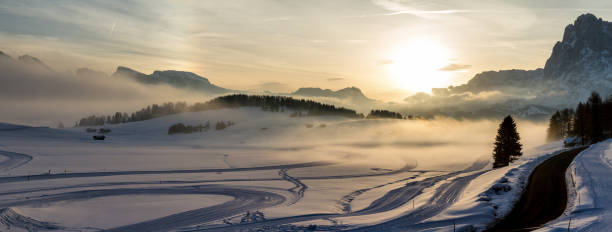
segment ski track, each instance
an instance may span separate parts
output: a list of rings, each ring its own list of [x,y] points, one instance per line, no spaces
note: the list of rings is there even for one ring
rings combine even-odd
[[[277,228],[282,225],[299,222],[322,219],[327,220],[340,217],[349,216],[356,216],[372,214],[383,212],[395,209],[407,203],[415,197],[421,194],[425,188],[433,186],[437,183],[462,174],[473,172],[480,170],[488,164],[488,160],[482,160],[474,163],[469,167],[461,171],[451,173],[438,176],[431,177],[421,181],[407,183],[405,186],[392,190],[373,202],[366,208],[355,212],[344,214],[338,214],[328,213],[301,215],[288,217],[271,219],[261,222],[225,226],[204,226],[192,228],[185,228],[180,231],[240,231],[258,228]],[[448,183],[443,184],[437,189],[435,194],[429,201],[427,205],[418,208],[409,214],[375,225],[357,228],[354,228],[350,231],[402,231],[411,230],[422,227],[427,224],[419,224],[419,222],[426,219],[434,216],[453,204],[470,181],[486,171],[481,171],[467,176],[458,177]],[[333,230],[347,230],[346,225],[338,228],[330,228]]]
[[[100,187],[134,185],[161,184],[202,184],[207,183],[230,182],[244,182],[267,181],[281,181],[286,179],[280,178],[238,178],[234,179],[222,179],[200,180],[181,181],[173,180],[149,181],[134,181],[114,182],[92,183],[80,184],[65,186],[38,188],[34,188],[1,192],[0,191],[0,196],[7,195],[21,194],[46,191],[58,190],[76,188]],[[393,172],[347,175],[322,176],[306,177],[295,177],[296,179],[307,180],[343,179],[380,176],[393,175],[399,173],[396,171]],[[428,171],[404,171],[407,172],[414,172],[425,173]],[[25,181],[27,180],[27,176],[21,176]],[[39,179],[32,178],[32,181]],[[434,172],[440,172],[439,170]]]
[[[0,192],[0,196],[7,195],[31,193],[36,192],[58,190],[76,188],[99,187],[115,186],[134,185],[159,184],[199,184],[225,182],[243,182],[266,181],[274,181],[287,180],[283,178],[237,178],[233,179],[192,180],[188,181],[167,180],[153,181],[132,181],[116,182],[90,183],[56,187],[38,188],[34,188],[10,191]],[[91,177],[98,177],[97,172],[93,173],[42,174],[38,175],[22,176],[4,177],[0,177],[0,183],[6,183],[24,181],[32,181],[52,179]],[[404,167],[404,168],[389,172],[345,175],[320,176],[300,177],[290,177],[295,179],[308,180],[343,179],[353,178],[370,177],[393,175],[404,172],[414,172],[418,173],[435,172],[446,172],[437,170],[410,170],[411,167]],[[283,169],[288,166],[292,168],[301,167],[311,167],[318,166],[317,163],[301,163],[303,164],[282,165]],[[261,167],[254,167],[248,169],[252,170],[269,170],[276,166],[265,166]],[[241,171],[245,171],[243,167],[236,169],[222,169],[224,172]],[[221,169],[208,169],[200,171],[205,172],[214,172]],[[148,172],[140,174],[154,174],[155,171],[145,171]],[[319,165],[330,165],[330,163],[319,163]],[[123,172],[119,175],[128,175]],[[190,172],[195,170],[185,170]],[[158,172],[168,172],[166,171],[157,171]],[[139,174],[130,174],[134,176]],[[176,170],[180,172],[182,170]]]
[[[214,169],[195,169],[173,170],[151,170],[129,171],[101,172],[85,172],[65,173],[47,174],[49,173],[23,176],[0,177],[0,183],[6,183],[24,181],[46,180],[53,179],[73,178],[94,177],[129,175],[165,174],[189,174],[194,173],[229,172],[252,171],[271,170],[289,168],[300,168],[330,165],[333,163],[325,162],[310,162],[306,163],[279,165],[254,167],[236,168]]]
[[[374,225],[354,229],[349,231],[416,231],[428,228],[428,223],[418,223],[424,220],[432,217],[436,215],[453,204],[458,198],[470,181],[485,172],[483,171],[467,176],[457,178],[451,182],[441,185],[436,191],[433,197],[429,200],[427,204],[416,209],[412,212],[408,214],[386,222]]]
[[[16,168],[25,164],[32,160],[32,156],[27,155],[19,153],[12,152],[0,150],[0,155],[7,157],[8,159],[2,162],[0,162],[0,172],[3,172]]]
[[[65,230],[66,228],[57,225],[52,223],[43,222],[27,217],[21,215],[9,208],[0,209],[0,231],[4,226],[7,230],[11,230],[11,228],[20,228],[28,231],[51,230]]]
[[[198,186],[165,187],[151,188],[131,188],[100,190],[84,190],[31,197],[20,197],[16,199],[4,200],[0,204],[0,208],[10,211],[13,219],[5,221],[15,227],[36,228],[52,228],[53,223],[41,222],[19,215],[9,207],[46,204],[56,202],[67,202],[77,200],[83,200],[105,196],[151,194],[209,194],[228,195],[233,197],[237,200],[219,205],[180,213],[148,221],[109,230],[110,231],[165,231],[221,219],[242,213],[249,210],[260,209],[280,204],[286,201],[286,197],[274,193],[262,192],[252,193],[253,186],[243,189],[235,187],[226,187],[222,185],[202,185]],[[124,182],[90,183],[65,186],[16,190],[0,193],[0,195],[14,195],[28,193],[78,188],[101,187],[146,184],[188,184],[217,182],[285,180],[297,185],[289,190],[281,189],[273,189],[277,191],[290,191],[294,196],[293,203],[297,202],[303,195],[307,187],[298,178],[290,176],[287,172],[290,168],[310,167],[330,164],[317,162],[286,165],[257,167],[247,168],[187,170],[147,171],[101,172],[83,173],[49,174],[0,178],[0,183],[4,183],[28,180],[32,181],[65,178],[73,178],[124,175],[139,175],[166,173],[190,173],[203,172],[268,170],[281,167],[279,174],[282,178],[227,179],[192,181],[146,181]],[[336,179],[391,175],[410,170],[405,168],[391,172],[329,176],[304,177],[304,179]],[[273,201],[273,204],[263,204],[267,201]],[[25,157],[18,154],[11,157]],[[268,196],[273,193],[275,197]],[[20,221],[14,220],[19,217]]]
[[[343,212],[343,213],[348,214],[352,212],[351,203],[352,201],[360,195],[364,193],[373,189],[379,188],[392,184],[394,184],[414,179],[425,173],[426,172],[423,172],[407,178],[406,178],[394,181],[379,185],[373,187],[360,189],[350,193],[342,197],[337,203],[339,207]]]
[[[297,178],[291,176],[287,173],[288,169],[284,168],[285,169],[281,169],[278,173],[282,178],[282,179],[287,181],[293,183],[295,186],[289,189],[288,191],[294,194],[295,197],[289,205],[291,205],[297,203],[304,196],[304,192],[307,190],[308,186],[306,185]]]
[[[167,231],[178,228],[205,222],[217,220],[244,212],[279,205],[286,201],[286,197],[276,193],[259,190],[253,187],[248,187],[216,185],[199,185],[195,186],[186,186],[155,188],[125,188],[98,190],[87,190],[45,195],[24,199],[0,202],[0,207],[6,210],[10,207],[47,204],[57,202],[65,202],[90,199],[100,197],[124,195],[161,194],[165,195],[172,194],[203,194],[224,195],[233,197],[233,200],[217,205],[183,212],[147,221],[106,230],[115,232],[122,231]],[[24,220],[7,220],[17,226],[22,225]],[[40,222],[43,225],[51,225],[53,224]],[[282,191],[281,189],[271,189],[273,190]]]
[[[258,227],[273,227],[298,222],[318,219],[331,220],[337,217],[373,214],[392,210],[405,204],[423,192],[424,189],[457,175],[481,169],[488,163],[477,162],[465,170],[432,177],[420,181],[407,183],[406,185],[388,192],[365,208],[355,212],[351,212],[350,202],[358,196],[369,190],[413,179],[426,172],[435,170],[410,170],[415,167],[405,167],[391,172],[331,176],[293,177],[286,172],[290,169],[320,166],[333,164],[326,162],[310,162],[294,164],[239,168],[211,169],[124,171],[108,172],[86,172],[55,174],[43,174],[24,176],[0,177],[0,183],[57,179],[127,175],[174,174],[254,171],[279,169],[279,178],[257,178],[179,181],[147,181],[92,183],[67,186],[28,189],[4,192],[0,195],[8,195],[78,188],[146,184],[197,184],[217,182],[285,180],[294,184],[294,188],[288,189],[265,188],[269,191],[247,186],[229,186],[213,184],[186,186],[166,186],[154,188],[123,188],[96,190],[84,190],[8,200],[0,201],[0,221],[6,225],[34,230],[63,228],[52,223],[42,222],[17,214],[10,207],[82,200],[106,196],[152,194],[210,194],[231,196],[235,199],[218,205],[183,212],[147,221],[110,229],[105,231],[164,231],[180,229],[186,231],[233,231]],[[403,172],[417,172],[414,176],[355,191],[343,197],[338,202],[343,210],[343,214],[331,214],[327,213],[303,215],[272,219],[262,222],[224,226],[217,225],[198,227],[193,226],[237,215],[246,211],[261,209],[278,205],[287,201],[287,197],[273,192],[280,191],[288,191],[294,196],[289,205],[293,204],[300,200],[308,187],[299,179],[339,179],[393,175]],[[429,201],[428,205],[420,207],[409,214],[380,224],[353,229],[357,231],[410,229],[407,225],[416,228],[423,224],[415,224],[433,216],[453,204],[468,182],[483,172],[479,172],[468,176],[459,177],[448,183],[443,184]],[[0,154],[10,158],[0,164],[0,172],[21,166],[30,161],[32,156],[0,150]],[[346,226],[338,226],[338,229],[346,229]]]

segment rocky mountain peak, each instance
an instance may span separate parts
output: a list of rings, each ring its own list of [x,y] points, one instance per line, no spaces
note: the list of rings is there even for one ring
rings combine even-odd
[[[576,71],[583,73],[589,69],[602,69],[612,63],[612,23],[605,21],[591,14],[583,14],[577,18],[573,24],[566,26],[563,37],[563,40],[556,43],[550,57],[547,61],[544,70],[544,74],[547,79],[554,79],[565,78],[566,74]]]
[[[191,72],[170,70],[162,71],[154,71],[152,74],[148,75],[120,65],[112,76],[119,76],[131,78],[141,83],[150,84],[167,84],[174,87],[202,91],[212,94],[216,94],[229,92],[230,90],[216,86],[207,79]]]

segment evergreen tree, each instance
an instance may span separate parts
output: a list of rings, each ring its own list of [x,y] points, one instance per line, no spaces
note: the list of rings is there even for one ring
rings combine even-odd
[[[507,166],[512,162],[522,156],[522,145],[519,141],[520,137],[516,129],[516,124],[512,117],[509,115],[504,118],[502,123],[500,124],[496,138],[494,143],[495,147],[493,153],[494,162],[493,164],[493,168],[497,168]]]
[[[563,134],[564,128],[561,116],[561,112],[557,111],[553,114],[551,118],[550,117],[549,126],[547,132],[547,141],[555,141],[560,139],[564,136]]]
[[[581,139],[581,144],[584,145],[585,136],[586,118],[586,109],[585,105],[581,102],[582,103],[579,103],[576,109],[575,119],[574,120],[573,135]]]
[[[573,109],[565,108],[567,109],[562,110],[560,115],[561,125],[563,127],[562,130],[562,138],[570,136],[571,131],[572,129],[573,117],[575,113],[574,113]]]
[[[588,100],[588,104],[590,105],[590,123],[589,127],[590,127],[589,133],[590,141],[593,143],[600,142],[603,138],[603,133],[601,125],[602,125],[601,120],[601,116],[602,100],[600,96],[597,92],[592,92],[592,93]]]
[[[608,138],[612,137],[612,95],[607,97],[602,106],[602,113],[601,117],[602,127],[604,138]]]

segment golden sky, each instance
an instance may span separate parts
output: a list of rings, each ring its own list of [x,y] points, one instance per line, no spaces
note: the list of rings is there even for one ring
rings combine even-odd
[[[612,1],[589,1],[546,0],[536,1],[464,0],[460,1],[416,0],[324,0],[290,1],[257,0],[205,1],[161,1],[143,0],[121,1],[74,1],[70,0],[48,1],[0,1],[0,50],[12,56],[28,54],[38,57],[58,71],[73,70],[80,67],[88,67],[111,73],[119,66],[127,66],[145,73],[169,69],[191,71],[208,78],[215,84],[232,89],[266,89],[283,92],[293,91],[300,87],[316,87],[336,89],[352,86],[360,87],[368,96],[384,100],[400,100],[414,92],[429,92],[431,88],[465,83],[475,74],[483,71],[507,69],[535,69],[543,66],[555,42],[561,39],[564,27],[582,13],[590,12],[606,20],[612,20]]]

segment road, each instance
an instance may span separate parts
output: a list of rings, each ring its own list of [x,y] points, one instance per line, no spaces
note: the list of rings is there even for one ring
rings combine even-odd
[[[531,231],[560,216],[564,211],[566,207],[568,198],[565,176],[566,170],[573,160],[573,158],[586,148],[582,147],[563,152],[545,161],[537,167],[531,174],[527,185],[521,197],[512,210],[506,217],[487,231]]]

